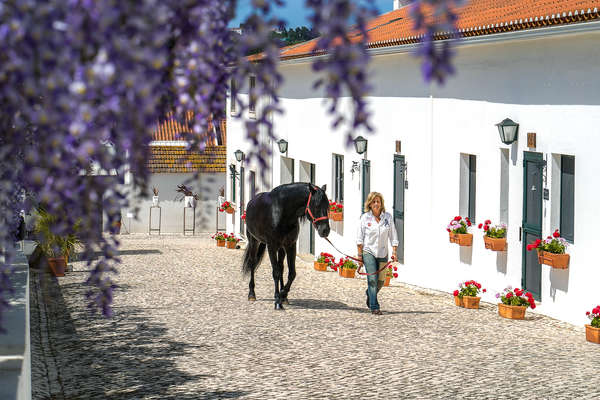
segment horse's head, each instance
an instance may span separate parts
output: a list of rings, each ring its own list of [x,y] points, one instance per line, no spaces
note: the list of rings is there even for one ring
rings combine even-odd
[[[315,220],[324,217],[328,217],[329,203],[325,190],[327,185],[323,185],[321,189],[317,186],[309,184],[309,189],[311,194],[311,198],[309,206]],[[323,218],[314,223],[320,237],[328,237],[330,230],[329,222],[328,218]]]

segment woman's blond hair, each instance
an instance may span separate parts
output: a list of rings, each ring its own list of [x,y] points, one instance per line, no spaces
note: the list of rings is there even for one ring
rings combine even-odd
[[[378,197],[379,197],[381,204],[381,213],[385,212],[384,200],[382,194],[378,192],[370,192],[368,196],[364,206],[364,212],[369,212],[370,210],[371,203]]]

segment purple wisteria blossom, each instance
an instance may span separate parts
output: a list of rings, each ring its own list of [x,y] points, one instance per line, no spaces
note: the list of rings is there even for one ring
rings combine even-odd
[[[157,122],[169,116],[187,125],[187,116],[193,113],[192,133],[184,134],[191,148],[202,150],[212,134],[207,121],[225,118],[226,93],[230,90],[241,114],[248,109],[256,109],[256,118],[246,122],[246,136],[255,146],[247,157],[267,167],[270,151],[260,132],[273,139],[272,115],[281,112],[277,94],[283,80],[277,71],[279,47],[270,34],[272,28],[284,23],[273,15],[273,7],[283,5],[281,0],[253,0],[254,11],[245,22],[246,34],[239,38],[227,28],[236,10],[236,0],[140,0],[133,2],[114,0],[0,0],[0,330],[10,288],[10,265],[14,255],[14,232],[18,222],[18,211],[23,208],[28,212],[39,206],[58,218],[53,233],[66,234],[77,224],[79,237],[84,245],[83,256],[91,271],[87,280],[89,308],[110,317],[119,247],[117,236],[100,234],[103,228],[115,233],[119,224],[121,210],[128,208],[128,185],[124,185],[123,176],[131,171],[132,184],[144,196],[149,195],[147,163],[152,132]],[[357,32],[365,35],[367,19],[374,13],[371,6],[357,6],[352,0],[305,0],[313,26],[322,34],[317,46],[329,54],[315,59],[314,68],[322,78],[315,85],[323,88],[331,103],[329,111],[334,117],[334,126],[346,126],[348,141],[356,129],[370,130],[369,115],[364,98],[370,90],[366,75],[368,55],[363,43],[348,38]],[[449,69],[449,49],[439,54],[429,41],[434,34],[425,35],[424,50],[426,76],[440,80]],[[453,0],[421,0],[446,18],[448,24],[454,25]],[[355,110],[350,118],[338,108],[338,99],[347,93]],[[416,5],[417,27],[433,33],[441,26],[419,18],[420,7]],[[260,48],[264,55],[259,62],[248,59],[247,53]],[[256,83],[245,98],[237,92],[248,84],[250,76]],[[240,87],[229,87],[232,80]]]

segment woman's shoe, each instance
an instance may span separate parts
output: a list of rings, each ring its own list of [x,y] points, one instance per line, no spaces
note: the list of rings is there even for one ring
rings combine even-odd
[[[378,309],[376,310],[372,310],[372,314],[377,315],[382,315],[382,312]]]

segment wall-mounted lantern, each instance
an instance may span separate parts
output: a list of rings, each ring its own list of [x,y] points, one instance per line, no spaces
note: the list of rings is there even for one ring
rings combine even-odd
[[[234,154],[237,161],[240,162],[243,160],[244,160],[245,154],[239,149],[235,151]]]
[[[281,139],[277,142],[279,149],[280,153],[287,153],[288,147],[288,143],[286,140],[282,139]]]
[[[354,139],[354,143],[355,149],[356,151],[359,155],[364,153],[368,150],[367,149],[368,140],[361,136],[358,136],[358,137]]]
[[[501,140],[504,144],[510,144],[517,140],[518,134],[518,130],[519,124],[515,122],[508,118],[495,125],[499,128],[498,129]]]

